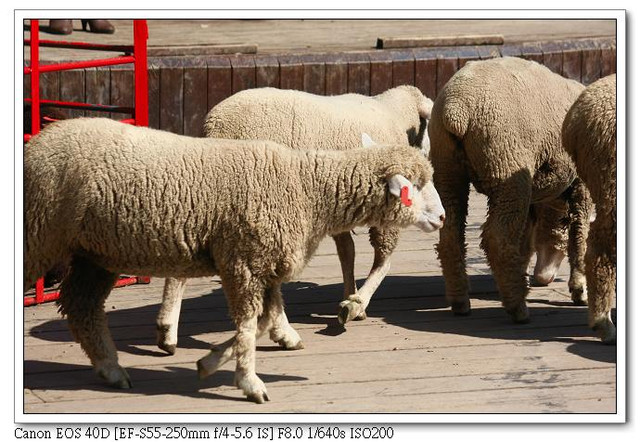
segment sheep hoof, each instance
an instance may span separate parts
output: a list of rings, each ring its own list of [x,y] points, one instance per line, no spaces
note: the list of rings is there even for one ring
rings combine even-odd
[[[521,324],[525,324],[530,322],[530,320],[528,308],[525,302],[522,302],[512,309],[508,309],[507,312],[511,317],[514,323]]]
[[[588,301],[587,300],[587,295],[582,288],[577,288],[579,289],[573,289],[571,292],[571,297],[574,305],[579,306],[583,306],[587,305]]]
[[[280,346],[286,350],[297,350],[304,349],[304,344],[302,340],[297,341],[296,343],[292,343],[291,341],[286,338],[283,338],[276,342],[280,345]]]
[[[177,346],[175,345],[163,343],[159,343],[158,346],[159,348],[163,350],[170,355],[174,355],[176,351]]]
[[[266,392],[261,392],[263,393],[255,393],[247,395],[247,398],[252,401],[258,404],[261,404],[265,402],[270,400]]]
[[[272,341],[276,343],[286,350],[297,350],[305,348],[301,338],[295,329],[288,325],[284,328],[273,328],[270,333],[270,337]]]
[[[168,325],[164,325],[156,324],[157,334],[157,338],[156,342],[158,347],[166,352],[171,355],[175,354],[177,343],[171,343],[171,341],[176,341],[176,339],[170,339],[171,331],[171,327]]]
[[[127,372],[121,367],[116,365],[115,367],[104,367],[98,370],[98,375],[103,379],[110,385],[115,388],[124,389],[128,389],[132,388],[132,384]]]
[[[237,371],[234,382],[237,387],[241,389],[248,399],[259,404],[261,404],[269,400],[266,387],[256,374],[251,374],[239,375]]]
[[[353,318],[353,320],[360,321],[367,319],[367,315],[365,311],[364,311],[360,313],[360,314]]]
[[[351,320],[355,319],[359,313],[357,310],[359,310],[357,306],[351,303],[343,306],[342,307],[338,315],[338,320],[340,324],[344,325]]]
[[[614,324],[608,319],[607,319],[593,326],[593,330],[596,331],[603,344],[610,345],[616,344],[616,328]]]
[[[207,370],[202,361],[198,359],[197,364],[197,369],[198,377],[201,381],[210,375]]]
[[[455,316],[469,316],[471,313],[471,309],[470,302],[467,298],[467,300],[461,301],[455,301],[451,303],[451,309]]]
[[[358,318],[362,319],[366,319],[366,313],[362,307],[362,300],[356,295],[352,295],[340,303],[341,310],[338,315],[339,322],[343,325],[352,320]]]

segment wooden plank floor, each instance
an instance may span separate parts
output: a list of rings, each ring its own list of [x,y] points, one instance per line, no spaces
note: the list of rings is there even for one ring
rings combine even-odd
[[[473,193],[471,200],[468,234],[473,315],[455,318],[445,304],[443,280],[434,250],[437,234],[425,234],[415,229],[405,230],[393,259],[392,270],[372,300],[367,320],[349,323],[345,331],[336,324],[337,305],[341,298],[341,272],[331,239],[324,241],[299,281],[284,286],[288,316],[306,344],[305,350],[283,351],[265,337],[258,342],[257,371],[268,388],[271,401],[261,406],[247,401],[233,385],[233,363],[205,380],[197,380],[195,361],[206,354],[211,343],[220,343],[234,334],[217,277],[192,280],[183,303],[178,352],[168,357],[155,347],[155,318],[164,280],[154,278],[151,284],[115,289],[107,301],[111,330],[119,351],[120,362],[130,373],[134,388],[126,391],[108,388],[93,374],[89,362],[75,342],[53,304],[25,308],[24,335],[24,413],[377,413],[382,412],[439,413],[614,413],[616,409],[616,347],[601,345],[586,325],[586,308],[572,306],[566,285],[568,267],[565,261],[558,279],[546,288],[533,288],[528,299],[533,321],[526,325],[513,325],[501,307],[490,272],[477,243],[486,208],[484,196]],[[356,235],[357,271],[361,283],[373,258],[365,229]]]

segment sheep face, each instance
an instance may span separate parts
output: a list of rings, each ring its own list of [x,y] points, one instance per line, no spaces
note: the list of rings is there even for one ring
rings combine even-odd
[[[565,256],[565,253],[549,244],[536,244],[536,249],[537,257],[534,272],[534,278],[537,283],[545,286],[553,282],[557,274],[559,268]]]
[[[397,174],[392,176],[388,180],[390,193],[399,198],[402,206],[402,212],[401,217],[408,220],[407,224],[411,224],[415,225],[426,232],[432,232],[441,228],[444,224],[445,216],[445,212],[438,194],[433,184],[430,180],[420,189],[405,177],[401,175]]]

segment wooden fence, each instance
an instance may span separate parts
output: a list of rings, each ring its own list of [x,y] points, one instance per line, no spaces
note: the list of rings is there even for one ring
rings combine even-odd
[[[373,96],[397,85],[406,84],[417,85],[429,98],[434,98],[451,76],[468,61],[503,56],[516,56],[537,61],[564,76],[587,84],[616,71],[616,42],[614,38],[585,39],[489,46],[448,47],[402,50],[374,50],[361,52],[310,54],[190,56],[149,58],[149,126],[181,134],[201,136],[204,118],[209,109],[230,95],[244,89],[269,86],[285,89],[296,89],[323,95],[332,95],[352,92]],[[41,79],[42,97],[48,99],[129,106],[133,104],[133,72],[129,65],[45,74]],[[105,115],[97,112],[68,111],[71,117]],[[28,96],[28,78],[25,77],[24,94]]]

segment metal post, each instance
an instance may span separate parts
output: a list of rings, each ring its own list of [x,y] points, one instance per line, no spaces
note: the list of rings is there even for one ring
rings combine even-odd
[[[39,132],[40,126],[40,99],[39,82],[40,76],[39,53],[39,20],[31,20],[30,25],[31,40],[30,53],[30,65],[31,69],[30,82],[30,90],[32,103],[31,108],[31,135],[34,136]],[[35,288],[35,302],[40,303],[44,302],[44,278],[42,277],[37,280]]]
[[[135,94],[134,115],[135,125],[140,126],[148,126],[148,78],[147,55],[147,51],[148,29],[146,20],[134,20],[134,67],[135,77],[134,82]]]
[[[32,102],[31,111],[31,135],[35,135],[39,132],[40,124],[40,105],[39,82],[39,76],[40,72],[39,68],[39,20],[31,20],[31,37],[30,56],[31,60],[30,65],[31,70],[30,81],[30,90]]]

